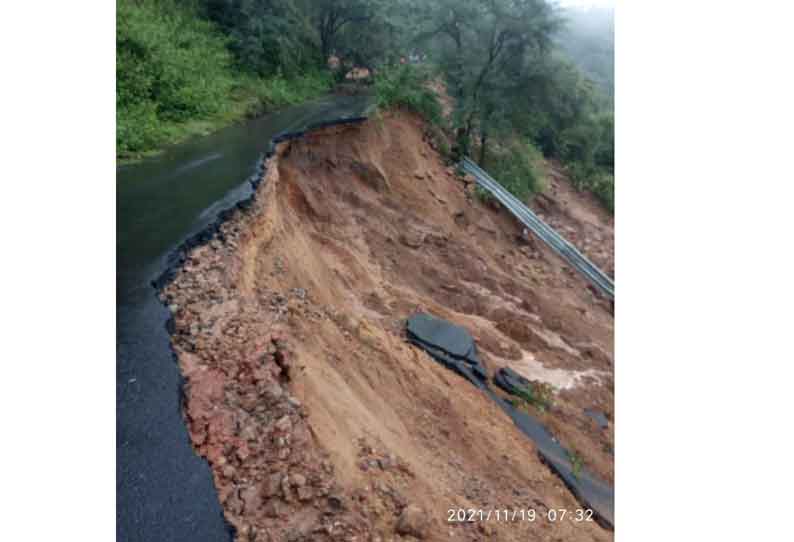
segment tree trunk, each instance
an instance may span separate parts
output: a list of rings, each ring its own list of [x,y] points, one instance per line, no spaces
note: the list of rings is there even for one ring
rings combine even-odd
[[[486,131],[482,129],[480,140],[480,150],[479,165],[483,168],[485,168],[486,153],[486,149],[488,140]]]

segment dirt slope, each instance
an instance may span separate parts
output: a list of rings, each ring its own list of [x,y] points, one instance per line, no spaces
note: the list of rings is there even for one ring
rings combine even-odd
[[[224,224],[221,237],[195,250],[163,295],[175,315],[173,341],[186,382],[185,413],[194,446],[210,463],[227,519],[238,528],[237,540],[413,540],[413,534],[428,540],[612,540],[612,534],[592,522],[570,521],[580,505],[537,456],[532,445],[494,404],[469,384],[402,339],[403,322],[413,311],[424,310],[467,327],[474,335],[489,373],[506,364],[530,378],[550,382],[560,390],[554,408],[539,416],[564,444],[577,452],[589,468],[612,480],[612,427],[602,431],[582,410],[595,407],[612,415],[612,319],[607,302],[599,300],[544,247],[522,243],[520,227],[502,211],[482,205],[428,146],[418,117],[396,112],[358,125],[325,129],[279,147],[251,209]],[[537,521],[447,522],[450,508],[494,510],[536,509]],[[551,522],[541,516],[549,509],[568,509],[565,521]]]

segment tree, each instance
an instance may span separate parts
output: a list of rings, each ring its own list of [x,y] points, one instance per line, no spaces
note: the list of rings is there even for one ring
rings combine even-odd
[[[468,154],[472,137],[476,129],[480,130],[481,144],[487,144],[489,127],[499,120],[505,90],[516,86],[510,82],[520,79],[524,60],[531,53],[545,53],[551,48],[553,34],[560,27],[561,21],[551,6],[542,0],[436,0],[428,6],[426,29],[418,37],[423,40],[438,36],[445,38],[447,46],[441,49],[441,65],[445,68],[457,105],[455,118],[457,147],[458,154]]]
[[[348,25],[369,23],[373,18],[375,3],[370,1],[362,0],[322,0],[312,3],[313,20],[319,37],[321,53],[324,59],[328,58],[336,45],[341,32]]]
[[[318,65],[320,60],[314,30],[306,10],[310,2],[302,3],[289,0],[204,0],[207,16],[220,25],[230,38],[230,48],[237,58],[241,66],[260,75],[269,75],[279,72],[290,75],[296,74],[313,64]]]

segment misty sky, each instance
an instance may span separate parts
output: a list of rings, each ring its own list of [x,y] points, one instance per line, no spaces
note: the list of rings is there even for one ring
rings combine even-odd
[[[591,6],[606,7],[614,7],[614,0],[558,0],[559,4],[565,7],[587,7]]]

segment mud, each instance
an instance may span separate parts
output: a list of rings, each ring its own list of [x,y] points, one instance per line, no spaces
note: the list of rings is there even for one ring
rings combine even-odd
[[[612,317],[608,305],[590,292],[585,283],[542,246],[519,245],[520,228],[505,212],[482,205],[431,148],[420,119],[397,112],[348,127],[329,127],[278,145],[250,206],[232,212],[212,240],[189,251],[162,296],[174,313],[172,341],[186,382],[184,413],[194,447],[209,462],[227,520],[237,528],[236,540],[410,540],[414,535],[428,540],[612,540],[612,534],[594,522],[574,522],[572,513],[582,505],[539,457],[531,443],[495,403],[404,340],[404,321],[412,312],[426,311],[465,327],[473,334],[489,374],[506,365],[533,380],[552,370],[555,383],[572,373],[546,413],[533,412],[569,450],[574,450],[587,468],[612,482],[612,427],[602,431],[583,409],[596,409],[613,416]],[[450,509],[537,509],[537,521],[447,522]],[[543,516],[550,509],[568,509],[566,520],[553,522]],[[565,210],[577,205],[574,192]],[[582,228],[601,228],[599,220]],[[560,211],[560,221],[573,219]]]

